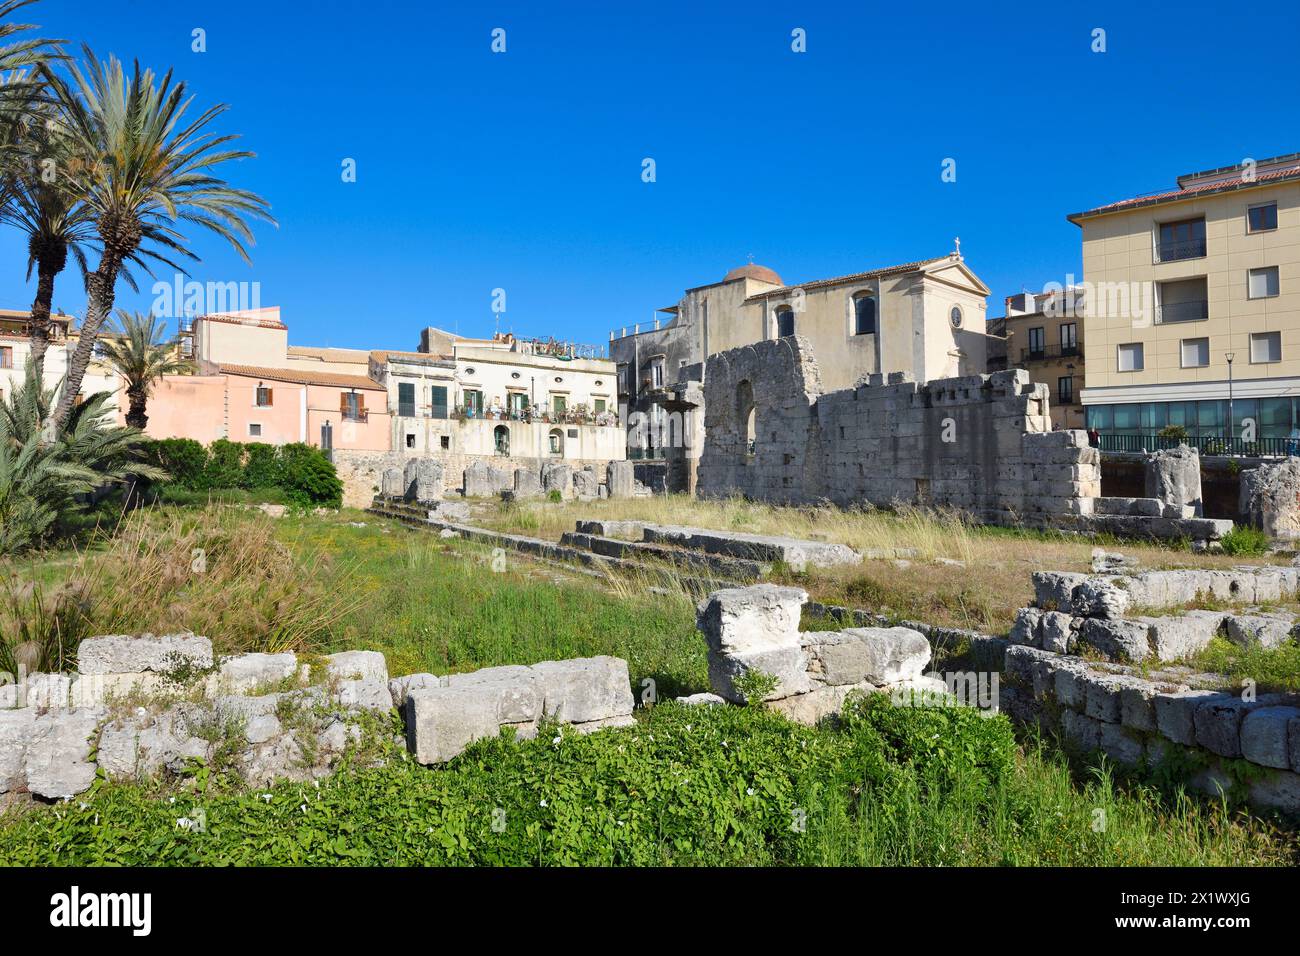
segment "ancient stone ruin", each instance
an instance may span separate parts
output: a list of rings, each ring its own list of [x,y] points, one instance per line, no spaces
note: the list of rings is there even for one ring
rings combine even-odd
[[[788,336],[716,354],[708,359],[704,383],[705,439],[698,470],[697,492],[703,496],[743,495],[758,500],[796,504],[826,500],[844,506],[866,503],[887,508],[902,503],[960,509],[982,521],[1204,541],[1214,540],[1231,529],[1231,522],[1196,518],[1196,502],[1101,497],[1100,456],[1083,431],[1051,431],[1047,385],[1030,382],[1027,371],[1018,369],[917,384],[906,373],[872,374],[850,388],[823,394],[816,362],[805,339]],[[1180,495],[1192,494],[1189,479]]]
[[[134,780],[188,772],[200,761],[211,765],[218,753],[247,786],[265,786],[279,780],[307,781],[330,774],[348,757],[376,759],[384,752],[383,723],[365,717],[398,709],[405,718],[408,749],[419,762],[433,765],[453,758],[475,740],[512,728],[521,738],[534,735],[543,719],[570,725],[581,732],[628,724],[634,704],[626,662],[610,657],[544,662],[527,667],[501,667],[441,677],[423,673],[390,679],[384,655],[370,651],[350,651],[326,656],[322,667],[312,668],[292,654],[251,653],[216,659],[209,639],[191,634],[94,637],[81,642],[77,674],[25,674],[18,683],[0,686],[0,795],[13,792],[60,800],[87,791],[99,772],[110,779]]]

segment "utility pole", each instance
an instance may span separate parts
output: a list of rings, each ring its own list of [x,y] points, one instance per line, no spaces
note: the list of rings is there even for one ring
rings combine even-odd
[[[1234,436],[1235,426],[1235,422],[1233,406],[1233,364],[1235,357],[1235,352],[1227,352],[1225,355],[1228,366],[1228,446],[1228,451],[1230,455],[1232,451],[1232,440]]]

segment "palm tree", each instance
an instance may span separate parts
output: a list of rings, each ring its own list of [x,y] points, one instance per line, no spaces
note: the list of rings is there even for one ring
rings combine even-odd
[[[193,364],[180,356],[177,342],[164,340],[165,325],[154,316],[118,309],[116,338],[105,337],[101,342],[101,353],[125,381],[129,407],[125,418],[127,425],[144,431],[148,420],[146,412],[147,401],[152,387],[162,376],[190,371]]]
[[[129,76],[116,56],[103,63],[85,46],[86,67],[70,64],[71,84],[49,69],[42,71],[57,99],[57,127],[81,156],[95,159],[70,171],[61,181],[85,202],[93,219],[101,251],[97,267],[86,275],[87,311],[53,418],[61,426],[71,414],[102,325],[113,309],[116,280],[130,257],[148,243],[193,260],[198,257],[185,246],[186,238],[173,227],[180,221],[193,223],[227,239],[246,262],[250,261],[244,244],[254,242],[248,219],[259,219],[274,223],[267,201],[249,191],[233,187],[213,173],[217,165],[254,154],[224,147],[236,136],[212,133],[210,124],[228,108],[223,104],[209,108],[190,121],[185,115],[191,102],[183,82],[173,82],[170,70],[160,79],[135,63]]]
[[[55,430],[49,416],[55,390],[45,388],[29,364],[25,381],[0,403],[0,555],[11,554],[37,543],[56,521],[79,508],[78,498],[104,485],[165,478],[165,473],[144,461],[139,430],[111,424],[110,393],[100,392],[77,405],[64,428]]]

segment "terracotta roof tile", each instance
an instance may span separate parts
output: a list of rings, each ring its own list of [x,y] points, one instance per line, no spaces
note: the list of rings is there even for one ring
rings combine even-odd
[[[330,386],[377,391],[387,391],[384,387],[368,377],[323,371],[319,372],[307,370],[269,368],[231,364],[219,364],[218,369],[222,374],[226,374],[300,384]]]
[[[853,274],[801,283],[755,294],[749,300],[765,298],[786,294],[795,289],[809,290],[849,282],[878,278],[917,271],[924,266],[951,259],[951,255],[947,255]]]
[[[1067,216],[1070,221],[1125,209],[1195,198],[1199,196],[1253,187],[1300,178],[1300,160],[1288,167],[1258,174],[1248,181],[1241,176],[1190,185],[1173,190],[1133,197],[1097,207]]]

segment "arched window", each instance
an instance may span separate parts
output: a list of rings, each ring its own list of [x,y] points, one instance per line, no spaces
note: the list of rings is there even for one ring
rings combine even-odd
[[[781,306],[776,311],[777,337],[784,337],[795,335],[795,321],[793,309],[788,306]]]
[[[877,307],[875,297],[866,293],[854,297],[855,334],[860,335],[875,334],[877,330]]]
[[[510,439],[509,428],[504,425],[499,425],[494,428],[494,442],[496,454],[502,456],[509,456],[510,452]]]
[[[564,435],[561,429],[556,428],[551,430],[549,434],[549,453],[554,456],[563,456],[564,450]]]
[[[755,453],[756,429],[756,409],[754,401],[752,384],[748,380],[744,380],[737,386],[737,421],[741,423],[745,430],[745,454],[752,457]]]

